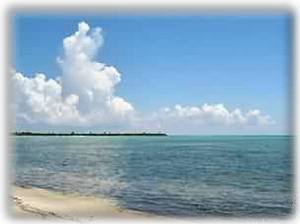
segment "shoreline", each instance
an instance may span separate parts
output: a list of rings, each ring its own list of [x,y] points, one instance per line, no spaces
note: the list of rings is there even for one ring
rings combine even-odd
[[[112,133],[108,132],[100,133],[91,133],[93,132],[87,133],[77,133],[73,132],[69,133],[55,133],[31,132],[13,132],[15,133],[11,133],[11,135],[18,136],[169,136],[165,133],[157,132],[150,133],[152,132],[145,132],[129,133],[131,132],[126,133],[125,131],[125,133],[119,132],[121,133]]]
[[[80,221],[97,219],[102,218],[138,218],[155,217],[155,215],[127,209],[120,207],[115,200],[102,197],[82,196],[78,194],[65,193],[47,190],[42,188],[28,187],[13,186],[11,196],[13,203],[12,215],[17,218],[35,218],[67,220]]]

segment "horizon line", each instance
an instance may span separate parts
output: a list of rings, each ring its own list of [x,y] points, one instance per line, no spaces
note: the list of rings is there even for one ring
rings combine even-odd
[[[45,135],[48,134],[54,134],[73,135],[94,135],[98,134],[105,135],[109,135],[136,134],[140,135],[143,134],[147,135],[148,134],[164,134],[168,136],[293,136],[296,134],[292,133],[272,133],[254,134],[250,133],[244,134],[233,133],[225,134],[206,134],[190,133],[192,134],[184,133],[169,133],[161,131],[153,132],[140,131],[134,132],[109,132],[111,131],[95,132],[90,131],[82,132],[71,131],[69,132],[62,132],[46,131],[48,132],[42,131],[14,131],[9,133],[13,135],[22,134],[29,134],[27,135],[34,134],[32,135],[39,134]]]

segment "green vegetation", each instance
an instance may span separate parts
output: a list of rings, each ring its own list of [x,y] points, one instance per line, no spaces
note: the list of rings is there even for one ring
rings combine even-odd
[[[167,134],[165,133],[148,133],[144,132],[138,133],[109,133],[111,132],[95,133],[90,132],[88,133],[75,133],[74,131],[70,133],[50,133],[32,132],[16,132],[12,133],[12,135],[23,136],[167,136]]]

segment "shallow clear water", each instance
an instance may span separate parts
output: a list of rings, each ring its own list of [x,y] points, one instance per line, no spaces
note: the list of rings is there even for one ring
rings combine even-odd
[[[103,195],[118,200],[120,205],[131,209],[163,215],[178,216],[252,216],[256,217],[275,216],[283,216],[291,213],[293,205],[293,194],[292,137],[288,136],[184,136],[150,137],[67,137],[15,136],[15,171],[16,175],[15,184],[20,185],[34,186],[54,190],[68,192],[76,192],[86,195]]]

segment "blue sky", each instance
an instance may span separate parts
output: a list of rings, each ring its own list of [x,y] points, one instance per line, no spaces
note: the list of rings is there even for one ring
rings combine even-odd
[[[44,72],[48,78],[54,78],[61,75],[61,70],[57,64],[56,57],[63,55],[62,40],[76,31],[78,22],[85,21],[91,27],[101,27],[103,31],[104,43],[97,55],[97,60],[116,67],[122,75],[122,80],[115,90],[117,95],[124,97],[141,113],[148,113],[163,107],[171,107],[176,104],[184,105],[199,105],[205,103],[215,104],[221,103],[230,109],[238,108],[245,110],[256,108],[272,117],[276,122],[273,130],[269,129],[270,133],[285,132],[287,128],[287,120],[289,104],[288,96],[290,72],[291,18],[289,14],[280,14],[227,15],[220,16],[207,14],[190,16],[102,16],[80,15],[76,16],[48,15],[17,15],[14,19],[15,43],[15,69],[32,78],[36,72]]]

